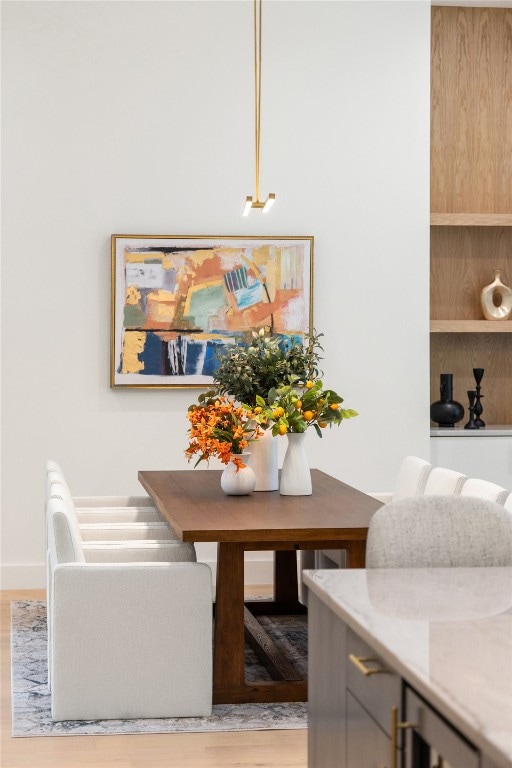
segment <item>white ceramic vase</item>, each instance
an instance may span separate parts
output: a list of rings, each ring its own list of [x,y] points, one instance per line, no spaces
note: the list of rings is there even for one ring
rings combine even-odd
[[[221,489],[228,495],[248,495],[254,490],[256,483],[256,478],[253,469],[248,463],[250,458],[250,454],[243,454],[242,458],[246,466],[240,469],[231,460],[226,466],[221,475]]]
[[[251,465],[256,477],[256,482],[255,491],[276,491],[279,487],[278,458],[278,437],[272,435],[271,428],[264,431],[262,436],[250,443],[251,449]]]
[[[280,490],[280,495],[312,495],[312,488],[311,475],[304,444],[306,433],[287,433],[288,444],[281,471]]]
[[[501,274],[500,270],[494,270],[494,281],[482,289],[481,296],[481,304],[484,317],[488,320],[508,320],[512,314],[512,289],[501,282]],[[498,305],[495,304],[495,297],[499,297],[499,301]]]

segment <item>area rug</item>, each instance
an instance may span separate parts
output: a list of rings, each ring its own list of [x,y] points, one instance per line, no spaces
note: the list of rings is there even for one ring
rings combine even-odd
[[[12,675],[12,735],[16,737],[31,737],[69,735],[100,735],[154,733],[266,730],[273,729],[298,729],[307,727],[307,703],[247,704],[214,705],[211,717],[120,720],[74,721],[53,722],[51,718],[50,697],[47,686],[47,651],[46,606],[43,601],[16,601],[11,604],[12,626],[11,631]],[[257,619],[304,677],[307,672],[307,626],[305,617],[261,617]],[[268,673],[261,667],[252,651],[246,646],[246,680],[270,679]]]

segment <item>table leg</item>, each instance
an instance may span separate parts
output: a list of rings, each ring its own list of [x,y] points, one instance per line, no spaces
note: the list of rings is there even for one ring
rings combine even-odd
[[[351,541],[346,543],[346,546],[348,558],[348,562],[347,564],[349,568],[365,568],[366,545],[366,541]]]
[[[215,611],[213,665],[213,703],[267,702],[276,701],[307,701],[307,681],[295,679],[291,670],[285,669],[282,675],[285,679],[245,683],[244,647],[244,545],[237,543],[223,543],[218,543],[216,601]]]
[[[213,678],[214,701],[227,701],[226,696],[230,689],[238,689],[244,686],[244,547],[237,543],[218,543],[214,641]]]
[[[245,603],[253,615],[295,615],[307,613],[307,608],[298,601],[297,558],[295,549],[274,551],[274,598],[270,600],[250,600]]]
[[[292,603],[297,602],[298,592],[297,567],[297,559],[295,550],[280,550],[274,552],[274,597],[277,603]]]

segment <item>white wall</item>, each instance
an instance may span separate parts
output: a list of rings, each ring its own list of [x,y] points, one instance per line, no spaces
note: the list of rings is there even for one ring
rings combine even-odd
[[[271,1],[264,3],[261,192],[275,191],[279,199],[270,214],[240,217],[244,197],[253,191],[252,2],[200,2],[2,2],[3,346],[3,588],[43,585],[44,527],[44,461],[50,457],[60,462],[76,495],[138,492],[137,469],[185,468],[186,421],[183,413],[198,391],[121,391],[109,389],[110,277],[110,237],[111,233],[313,235],[315,239],[314,324],[325,335],[326,379],[361,416],[320,439],[308,434],[310,463],[364,490],[390,488],[403,454],[429,455],[428,329],[429,4],[403,2]]]

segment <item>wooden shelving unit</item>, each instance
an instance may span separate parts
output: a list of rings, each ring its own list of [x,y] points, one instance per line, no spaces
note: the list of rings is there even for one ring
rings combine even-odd
[[[494,322],[486,320],[432,320],[430,324],[430,333],[512,333],[512,321],[498,321]]]
[[[466,213],[431,213],[430,218],[430,224],[434,226],[486,226],[490,227],[503,226],[512,226],[512,214]]]
[[[512,424],[512,321],[484,321],[480,301],[481,288],[492,282],[495,269],[501,269],[503,282],[512,286],[512,147],[507,120],[512,101],[512,56],[509,39],[512,22],[512,8],[438,6],[432,8],[431,157],[431,346],[431,402],[439,398],[439,373],[454,373],[454,398],[467,406],[467,389],[474,389],[473,367],[486,369],[482,383],[484,419],[488,424]]]

